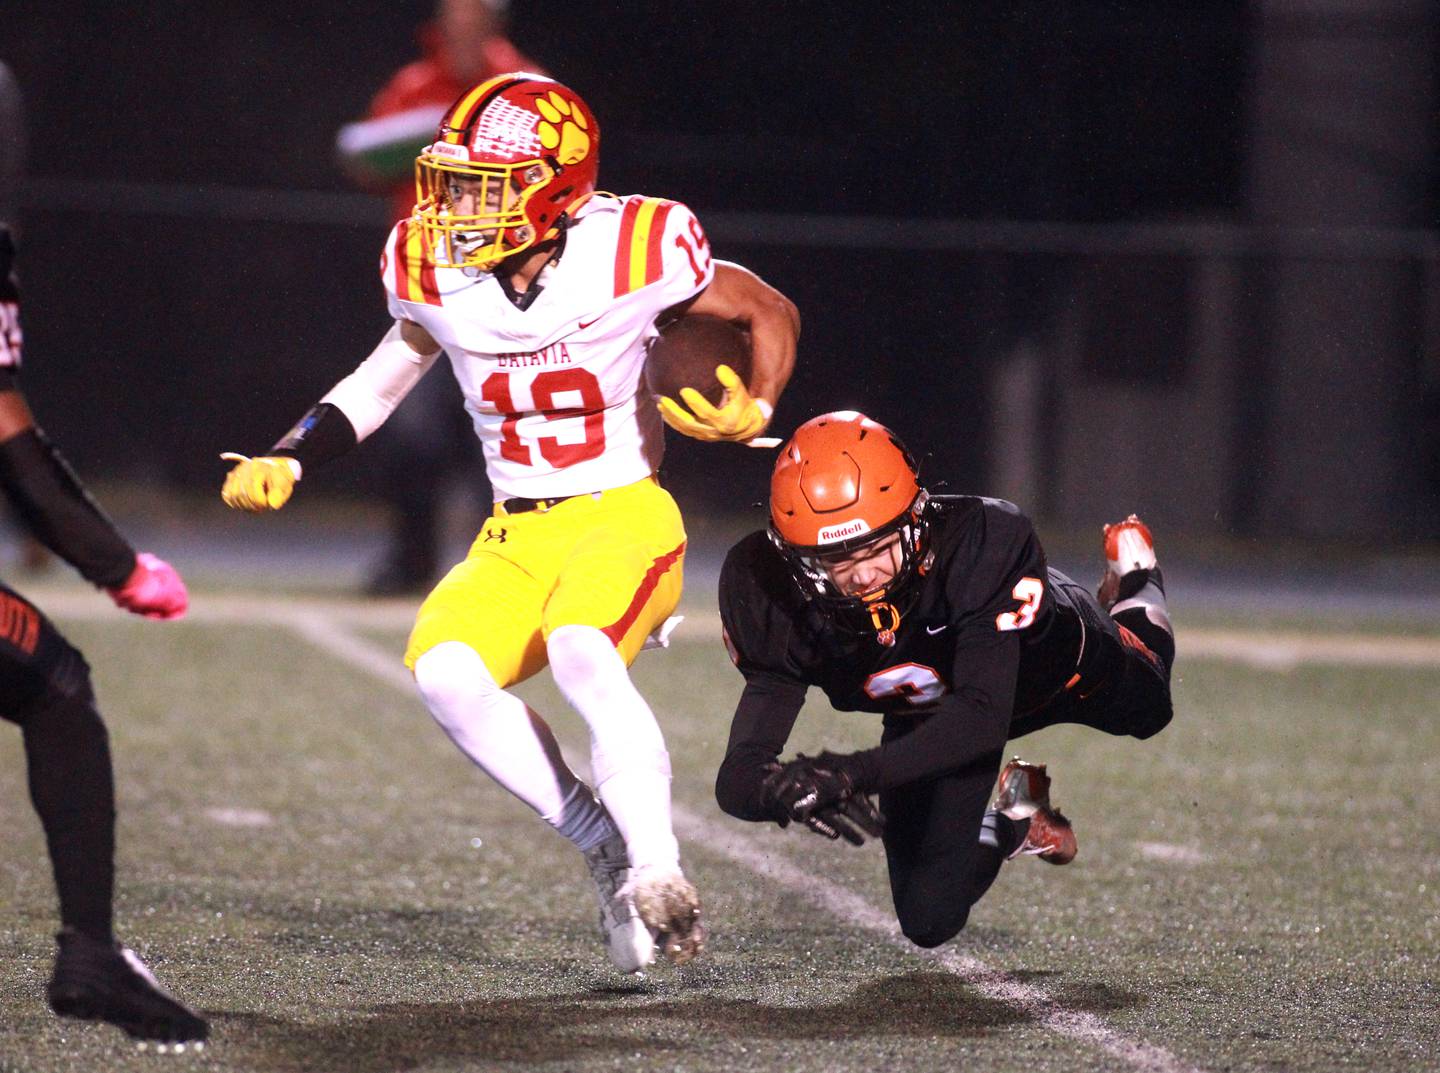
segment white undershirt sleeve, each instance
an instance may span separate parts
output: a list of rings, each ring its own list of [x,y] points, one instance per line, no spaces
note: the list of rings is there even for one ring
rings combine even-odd
[[[320,401],[338,407],[354,427],[357,441],[362,441],[380,427],[441,354],[440,349],[428,355],[417,354],[404,340],[398,320],[382,339],[370,356],[349,375],[336,384]]]

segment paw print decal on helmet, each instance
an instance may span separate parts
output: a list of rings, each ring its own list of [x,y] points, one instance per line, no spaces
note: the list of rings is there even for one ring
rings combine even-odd
[[[543,118],[537,129],[541,144],[547,151],[553,152],[562,166],[568,166],[585,159],[591,148],[591,139],[587,129],[588,124],[581,109],[551,89],[546,95],[536,99],[536,107]]]
[[[416,163],[417,201],[412,215],[423,241],[425,258],[433,267],[492,270],[502,261],[559,235],[573,212],[595,191],[600,153],[600,123],[580,95],[554,80],[525,72],[511,72],[495,76],[466,90],[442,117],[434,142],[421,151]],[[461,212],[452,199],[457,182],[463,195],[473,199]]]

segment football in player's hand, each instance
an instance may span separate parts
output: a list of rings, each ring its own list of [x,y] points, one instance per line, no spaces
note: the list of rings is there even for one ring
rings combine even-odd
[[[657,396],[666,396],[683,405],[680,388],[690,387],[701,393],[712,405],[719,405],[724,389],[715,376],[715,368],[722,364],[730,366],[746,384],[751,376],[751,349],[748,334],[727,320],[710,315],[696,314],[679,317],[662,328],[660,336],[651,345],[645,365],[645,376],[651,392]]]

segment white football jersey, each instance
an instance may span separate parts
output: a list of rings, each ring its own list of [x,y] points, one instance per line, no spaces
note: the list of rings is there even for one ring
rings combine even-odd
[[[663,456],[663,423],[641,377],[659,314],[701,292],[715,275],[708,242],[695,216],[681,203],[636,195],[620,198],[598,194],[581,207],[567,231],[562,256],[538,275],[539,291],[523,310],[513,303],[493,273],[433,267],[423,256],[420,235],[403,219],[392,232],[380,263],[391,315],[423,326],[447,352],[482,444],[495,497],[548,498],[619,487],[652,474]]]

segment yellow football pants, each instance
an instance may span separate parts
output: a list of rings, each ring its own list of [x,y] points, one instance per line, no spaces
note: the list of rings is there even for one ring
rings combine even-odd
[[[588,625],[604,631],[629,666],[637,656],[645,640],[675,610],[681,594],[686,536],[677,504],[653,477],[626,486],[566,500],[547,510],[508,514],[498,503],[464,560],[452,568],[423,602],[407,646],[404,663],[413,670],[416,660],[435,645],[456,640],[474,647],[499,686],[506,687],[530,677],[546,665],[545,643],[552,631],[564,625]]]

